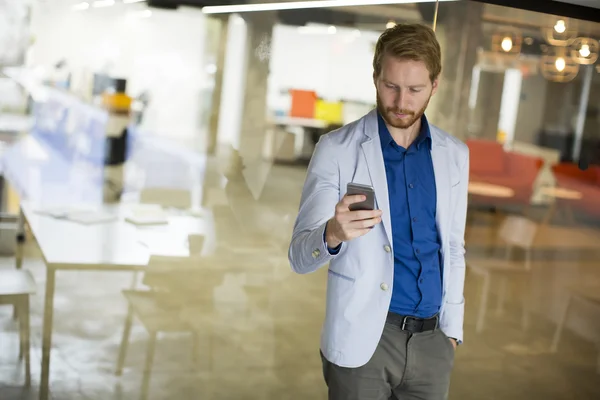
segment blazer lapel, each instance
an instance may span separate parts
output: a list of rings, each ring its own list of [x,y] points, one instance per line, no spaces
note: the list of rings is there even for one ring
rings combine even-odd
[[[365,140],[361,145],[364,154],[368,169],[370,178],[374,189],[377,205],[382,212],[382,222],[390,245],[393,245],[387,180],[381,145],[379,140],[377,115],[377,111],[373,110],[366,116],[364,126]]]
[[[449,227],[448,225],[449,209],[451,200],[450,197],[451,182],[450,167],[450,160],[445,136],[441,135],[436,128],[430,125],[432,137],[432,152],[431,152],[435,178],[437,195],[436,214],[436,223],[441,239],[443,252],[448,242]]]

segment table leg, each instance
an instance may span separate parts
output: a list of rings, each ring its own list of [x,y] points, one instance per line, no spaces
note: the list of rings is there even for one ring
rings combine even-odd
[[[25,241],[20,238],[24,238],[24,224],[25,218],[23,213],[20,208],[19,215],[17,225],[17,230],[15,260],[15,265],[16,269],[21,269],[23,262],[23,243]],[[18,317],[18,307],[15,306],[13,309],[13,318],[15,321]]]
[[[21,243],[25,242],[25,236],[26,238],[25,231],[25,217],[23,212],[21,208],[19,208],[19,213],[17,229],[17,243]]]
[[[15,258],[16,262],[16,269],[21,269],[22,267],[23,249],[23,245],[17,241],[16,246]],[[18,319],[19,307],[15,306],[13,308],[13,320],[17,320]]]
[[[554,199],[550,205],[542,221],[542,225],[548,225],[551,221],[556,213],[557,203],[556,199]]]
[[[19,215],[17,225],[16,249],[16,255],[15,259],[16,263],[16,269],[22,269],[23,251],[23,246],[25,234],[24,226],[25,224],[25,218],[23,213],[20,208]]]
[[[575,215],[572,208],[571,204],[565,204],[564,207],[564,211],[566,219],[568,224],[572,225],[576,223]]]
[[[55,276],[56,272],[54,268],[47,267],[46,285],[45,294],[44,313],[43,326],[42,349],[41,381],[40,384],[40,400],[47,400],[49,397],[49,384],[50,362],[50,356],[52,340],[53,311],[53,305],[55,286]]]

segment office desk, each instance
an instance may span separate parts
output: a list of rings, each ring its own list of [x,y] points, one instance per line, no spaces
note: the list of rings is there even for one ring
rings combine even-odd
[[[314,131],[325,131],[329,125],[326,121],[316,119],[280,116],[271,118],[268,122],[272,125],[277,128],[273,131],[268,131],[265,139],[268,145],[266,147],[268,154],[263,154],[266,159],[277,161],[296,161],[305,162],[310,159],[314,150],[312,136]],[[283,143],[276,144],[276,133],[283,133]],[[278,158],[274,151],[278,150],[281,152],[280,147],[287,150],[285,155],[281,153]],[[289,141],[289,145],[285,142]]]
[[[123,220],[134,205],[130,204],[99,206],[103,212],[113,213],[118,218],[111,222],[84,224],[54,217],[40,213],[36,206],[24,202],[21,206],[22,214],[39,246],[46,266],[45,296],[43,322],[41,378],[40,389],[40,400],[46,400],[49,396],[49,381],[56,272],[60,270],[115,271],[142,271],[147,265],[152,254],[177,257],[185,257],[189,255],[187,247],[187,237],[191,234],[203,234],[209,241],[204,245],[209,253],[211,246],[210,239],[214,238],[210,213],[201,218],[188,215],[174,215],[168,217],[168,224],[149,226],[137,226]],[[160,242],[158,253],[153,250],[152,242]],[[18,264],[22,253],[18,252]]]

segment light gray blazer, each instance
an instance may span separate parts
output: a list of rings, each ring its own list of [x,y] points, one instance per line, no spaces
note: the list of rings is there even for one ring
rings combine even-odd
[[[373,110],[360,119],[322,137],[316,147],[309,166],[288,254],[292,269],[299,274],[310,273],[329,263],[325,319],[321,337],[321,350],[328,361],[344,367],[357,367],[365,364],[373,355],[382,334],[392,295],[394,270],[393,245],[386,174],[378,130],[377,111]],[[440,327],[445,334],[462,341],[463,337],[465,260],[464,237],[466,219],[469,171],[469,154],[467,145],[431,124],[432,155],[437,193],[436,221],[440,237],[443,263],[443,296],[440,314]],[[333,216],[335,206],[344,195],[349,181],[374,186],[377,207],[383,211],[382,222],[366,235],[342,244],[340,252],[333,257],[327,250],[323,238],[326,222]]]

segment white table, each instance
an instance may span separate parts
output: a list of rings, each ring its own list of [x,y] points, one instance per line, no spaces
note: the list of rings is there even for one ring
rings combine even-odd
[[[271,117],[268,122],[278,128],[276,131],[282,131],[286,134],[293,134],[293,151],[292,160],[285,161],[295,161],[299,159],[309,159],[314,149],[312,145],[311,135],[314,130],[323,130],[327,128],[329,124],[325,121],[317,119],[282,116]],[[272,147],[275,138],[275,132],[268,132],[266,140]],[[274,158],[275,154],[271,154],[266,157],[268,159]],[[284,129],[286,128],[294,128],[292,129]]]
[[[42,356],[40,394],[40,399],[48,400],[50,363],[54,306],[55,276],[57,270],[134,271],[143,270],[152,254],[177,257],[190,255],[187,249],[187,237],[191,234],[203,234],[207,240],[205,248],[211,248],[210,239],[215,237],[212,233],[212,220],[209,214],[204,218],[182,215],[168,217],[168,225],[137,226],[125,221],[124,218],[133,206],[128,204],[99,206],[106,212],[111,212],[117,215],[117,221],[91,224],[84,224],[39,213],[35,205],[24,202],[21,206],[22,214],[41,250],[46,267],[45,297],[43,323]],[[160,250],[155,252],[156,247],[150,243],[161,242]],[[17,265],[21,264],[21,250],[17,254]]]
[[[514,196],[514,190],[508,187],[481,182],[470,182],[468,186],[468,193],[470,194],[489,197],[505,198],[509,198]]]

